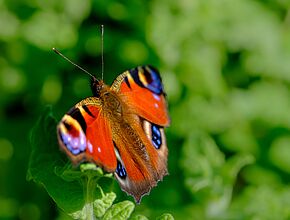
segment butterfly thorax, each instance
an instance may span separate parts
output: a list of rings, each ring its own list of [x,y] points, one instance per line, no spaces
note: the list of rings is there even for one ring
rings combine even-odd
[[[102,91],[100,98],[103,108],[104,111],[108,118],[109,117],[111,120],[116,121],[112,119],[117,119],[118,121],[122,119],[122,102],[114,92],[110,91],[104,91],[103,93]]]
[[[98,97],[101,103],[102,112],[103,114],[110,124],[113,134],[117,134],[118,137],[120,135],[126,138],[125,139],[133,144],[142,145],[140,138],[135,133],[131,126],[132,122],[139,123],[139,119],[136,115],[132,114],[130,107],[122,100],[120,96],[107,85],[100,81],[100,83],[96,85],[95,91],[98,91]]]

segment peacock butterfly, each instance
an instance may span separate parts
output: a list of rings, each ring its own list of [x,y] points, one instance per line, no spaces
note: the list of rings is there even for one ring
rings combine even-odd
[[[164,131],[164,127],[169,126],[170,120],[168,114],[164,90],[160,75],[157,69],[150,66],[140,66],[125,72],[118,76],[111,86],[106,85],[102,80],[98,80],[95,76],[91,75],[91,88],[93,96],[83,99],[68,111],[62,118],[57,127],[57,134],[60,147],[69,157],[74,165],[86,161],[94,163],[108,172],[112,172],[123,190],[134,197],[135,201],[139,203],[143,195],[150,192],[151,188],[157,185],[158,181],[162,180],[164,176],[168,174],[167,167],[167,155],[168,153]]]

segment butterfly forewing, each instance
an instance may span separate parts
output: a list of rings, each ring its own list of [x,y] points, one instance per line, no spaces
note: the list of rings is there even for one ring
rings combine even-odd
[[[114,172],[117,165],[112,139],[112,135],[111,128],[107,120],[102,113],[101,109],[102,107],[98,99],[94,97],[85,99],[76,105],[63,117],[58,126],[58,137],[60,145],[64,151],[68,154],[72,161],[77,164],[83,161],[89,161],[93,162],[104,169],[109,172]]]
[[[135,109],[137,114],[141,117],[146,119],[156,124],[164,126],[169,126],[170,122],[167,109],[167,104],[165,99],[165,95],[161,78],[158,70],[150,66],[144,66],[142,67],[137,67],[125,72],[118,77],[114,82],[112,86],[112,89],[118,92],[124,100],[124,101],[130,105],[130,107]]]

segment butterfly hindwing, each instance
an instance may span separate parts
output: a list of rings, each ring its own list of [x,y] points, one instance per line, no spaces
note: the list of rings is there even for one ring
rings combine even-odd
[[[109,172],[114,172],[117,166],[112,137],[111,127],[102,113],[101,107],[102,107],[98,99],[94,97],[90,97],[75,105],[62,119],[58,125],[58,139],[61,147],[70,157],[74,164],[77,164],[83,161],[90,161],[95,163]]]
[[[114,135],[114,141],[118,163],[118,167],[115,172],[115,176],[119,182],[122,189],[129,194],[133,195],[136,201],[139,202],[141,198],[145,193],[149,192],[152,187],[156,185],[157,181],[159,180],[158,175],[154,168],[151,159],[153,158],[147,150],[147,146],[146,145],[150,144],[143,132],[140,124],[136,124],[132,121],[128,124],[123,126],[123,132],[118,134]]]

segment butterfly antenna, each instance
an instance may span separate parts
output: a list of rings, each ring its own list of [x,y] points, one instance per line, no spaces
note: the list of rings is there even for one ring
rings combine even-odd
[[[59,51],[55,48],[52,48],[52,49],[55,53],[59,55],[73,65],[79,69],[86,73],[94,79],[96,79],[96,77],[80,66],[72,61],[68,58],[65,56]]]
[[[102,75],[102,79],[103,81],[104,67],[104,25],[101,25],[101,60],[102,72],[101,70]]]

